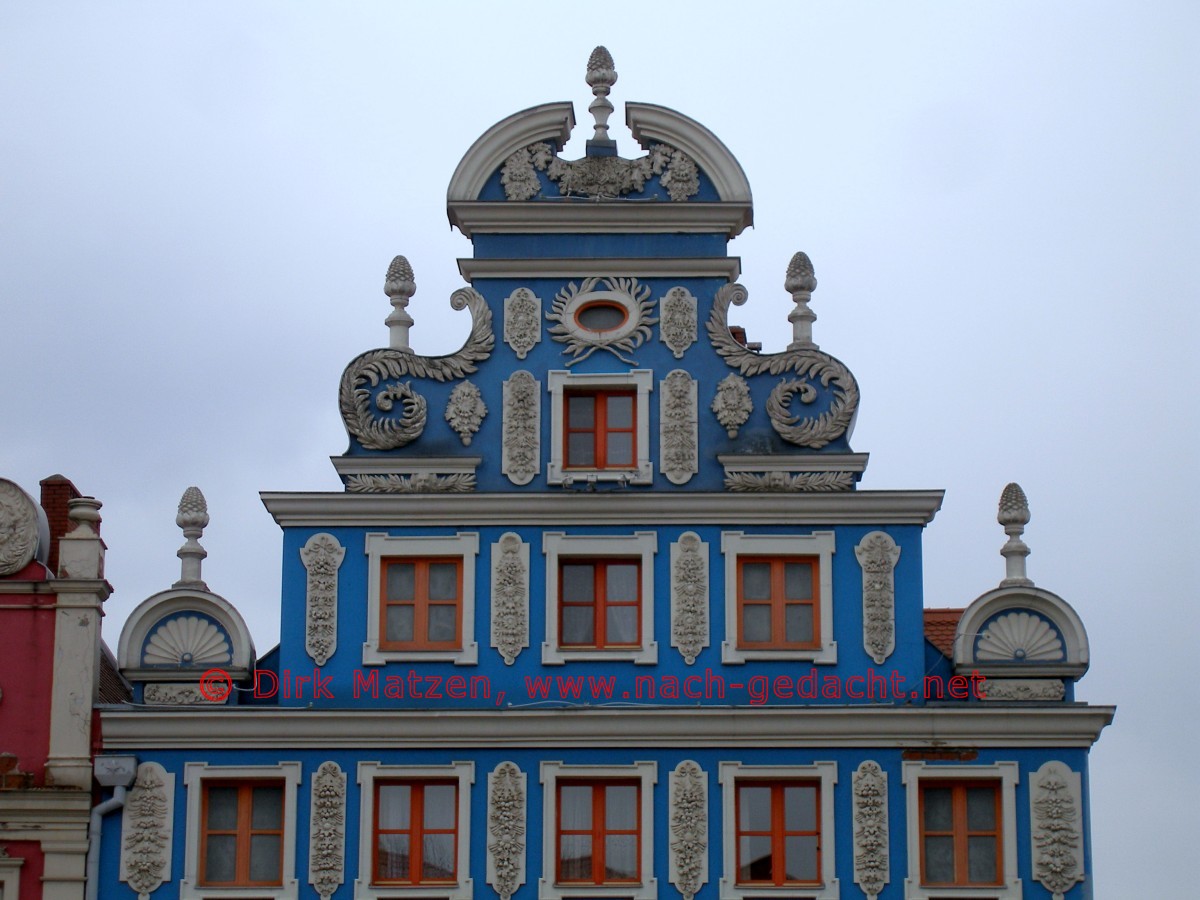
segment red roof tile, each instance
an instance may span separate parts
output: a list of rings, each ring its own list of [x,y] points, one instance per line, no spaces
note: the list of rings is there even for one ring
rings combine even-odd
[[[928,609],[923,609],[924,617],[924,630],[925,636],[946,658],[953,659],[954,640],[958,623],[964,611],[962,608],[946,609]]]

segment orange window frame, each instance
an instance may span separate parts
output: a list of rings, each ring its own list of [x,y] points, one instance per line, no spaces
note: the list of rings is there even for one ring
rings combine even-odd
[[[200,819],[199,861],[197,879],[199,885],[211,887],[259,887],[280,886],[283,882],[283,858],[284,824],[287,815],[285,786],[282,780],[225,781],[205,779],[203,783]],[[253,881],[250,876],[251,838],[264,835],[277,836],[279,840],[278,877],[272,880]],[[231,836],[236,838],[234,881],[208,881],[207,874],[208,843],[211,836]],[[237,820],[234,829],[217,829],[209,827],[209,792],[211,788],[237,788]],[[278,788],[282,795],[279,828],[252,828],[252,805],[254,788]]]
[[[1003,884],[1003,857],[1001,784],[995,781],[950,781],[931,778],[920,783],[918,817],[920,824],[921,883],[926,885],[971,887]],[[926,837],[953,837],[954,855],[954,880],[946,882],[933,882],[928,880],[926,869]],[[969,838],[982,838],[993,839],[995,856],[995,878],[990,881],[970,881],[968,858]],[[967,791],[974,788],[989,788],[994,794],[994,828],[985,830],[967,828]],[[950,830],[926,829],[925,806],[925,792],[929,789],[951,789],[952,825]]]
[[[820,558],[816,556],[739,556],[737,560],[737,626],[739,647],[751,649],[819,649],[821,644],[820,597]],[[770,564],[770,600],[747,600],[744,596],[744,567],[748,564]],[[803,642],[790,642],[786,640],[786,614],[788,606],[806,606],[810,608],[812,619],[812,640]],[[744,634],[745,608],[749,606],[768,606],[771,610],[770,641],[748,641]],[[790,563],[802,563],[809,566],[811,575],[809,598],[801,600],[789,600],[785,594],[785,566]]]
[[[562,884],[636,884],[642,881],[641,835],[642,823],[641,798],[642,784],[637,780],[587,780],[559,779],[556,784],[556,863],[555,868],[556,882]],[[624,879],[608,879],[604,877],[606,844],[605,837],[619,835],[634,835],[637,848],[637,872],[635,877]],[[562,849],[563,836],[591,836],[592,846],[592,879],[564,879],[562,873],[563,856]],[[636,788],[635,808],[637,817],[634,829],[611,829],[606,826],[606,788],[611,786],[628,786]],[[562,788],[583,786],[591,788],[591,824],[589,829],[564,829],[562,825]]]
[[[459,783],[453,780],[411,780],[377,779],[374,784],[374,801],[372,835],[372,884],[396,885],[456,884],[458,879],[458,843],[459,839],[458,802]],[[379,838],[384,835],[409,835],[411,879],[385,879],[380,876],[379,849],[380,845]],[[424,836],[435,834],[452,834],[454,838],[453,862],[454,870],[451,877],[443,879],[424,879]],[[425,787],[433,785],[454,787],[455,794],[453,827],[448,828],[426,828],[424,814]],[[410,790],[409,817],[409,829],[384,829],[380,827],[381,789],[388,786],[408,786]]]
[[[560,646],[565,649],[600,649],[640,647],[642,642],[642,610],[641,557],[598,558],[578,558],[564,557],[559,559],[559,600],[558,621]],[[569,607],[589,607],[593,607],[593,629],[594,641],[588,644],[568,643],[564,640],[564,610]],[[568,565],[593,567],[593,598],[591,603],[566,600],[563,570]],[[635,599],[630,601],[610,601],[607,596],[607,570],[610,565],[633,565],[636,569],[635,582],[636,586]],[[609,642],[607,636],[607,610],[611,607],[626,607],[634,609],[637,633],[634,641],[627,643]]]
[[[638,404],[637,391],[620,389],[616,390],[572,390],[564,393],[562,414],[563,430],[562,456],[564,469],[603,470],[632,470],[637,468],[638,452],[637,440]],[[610,464],[607,458],[607,438],[610,433],[629,433],[631,449],[629,463]],[[608,400],[614,397],[628,398],[632,403],[629,427],[609,427],[607,414]],[[570,400],[581,397],[590,397],[594,400],[593,416],[589,427],[572,427],[570,412]],[[593,462],[589,464],[573,462],[570,451],[570,437],[576,434],[592,434]]]
[[[381,650],[460,650],[462,646],[463,592],[463,560],[459,557],[389,557],[382,560],[380,575],[380,619],[379,629]],[[429,596],[429,568],[436,564],[454,564],[456,571],[456,596],[453,602],[444,600],[431,600]],[[431,641],[427,639],[430,606],[451,606],[455,608],[454,638],[446,641]],[[415,566],[414,593],[412,600],[392,599],[388,594],[388,569],[394,565],[411,565]],[[413,606],[413,637],[412,641],[388,640],[387,622],[389,608]]]
[[[772,886],[813,885],[822,884],[821,782],[817,780],[759,781],[737,780],[736,785],[734,819],[735,862],[736,884]],[[787,837],[817,837],[817,869],[815,879],[802,881],[786,879],[786,841]],[[771,840],[772,875],[770,879],[742,880],[741,873],[743,866],[741,837],[769,836]],[[789,787],[807,787],[815,789],[814,829],[786,829],[785,802],[785,789]],[[742,829],[742,789],[759,787],[771,788],[770,831]]]

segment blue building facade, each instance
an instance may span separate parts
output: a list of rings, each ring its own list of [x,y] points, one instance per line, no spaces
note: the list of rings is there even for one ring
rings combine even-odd
[[[389,346],[361,354],[346,367],[337,396],[350,447],[333,461],[345,491],[262,495],[284,534],[280,645],[260,658],[237,610],[202,581],[204,498],[191,488],[180,506],[182,579],[135,610],[122,632],[117,657],[134,699],[100,708],[104,754],[136,756],[138,777],[103,823],[98,880],[103,898],[656,898],[880,898],[886,900],[1091,898],[1087,754],[1114,711],[1074,702],[1074,683],[1088,668],[1087,632],[1068,603],[1028,579],[1022,534],[1029,510],[1019,486],[1005,488],[998,517],[1007,534],[1004,580],[965,609],[939,619],[950,640],[926,640],[921,536],[942,502],[940,490],[860,491],[867,456],[849,446],[860,395],[851,369],[813,342],[813,265],[803,253],[780,265],[789,302],[787,350],[764,354],[728,317],[747,297],[727,245],[753,220],[750,186],[738,162],[706,127],[666,107],[626,102],[625,119],[645,155],[623,158],[608,135],[613,61],[600,47],[587,65],[594,133],[581,160],[559,155],[576,122],[569,102],[532,107],[491,127],[468,150],[448,186],[448,217],[474,244],[450,304],[472,320],[468,341],[454,355],[422,357],[408,343],[415,275],[401,256],[386,274]]]

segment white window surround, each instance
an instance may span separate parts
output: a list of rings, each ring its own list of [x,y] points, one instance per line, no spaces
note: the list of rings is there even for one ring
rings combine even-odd
[[[540,778],[543,796],[543,876],[539,881],[539,900],[560,900],[579,897],[596,898],[612,897],[624,900],[657,900],[657,879],[653,875],[654,858],[653,843],[654,804],[653,789],[657,781],[657,763],[653,761],[639,761],[626,765],[565,765],[559,761],[543,761],[540,766]],[[628,883],[605,885],[556,883],[557,843],[556,813],[557,783],[559,779],[613,780],[636,779],[640,782],[640,837],[639,858],[643,881],[639,884]]]
[[[547,373],[548,390],[551,395],[551,420],[550,461],[547,472],[548,483],[560,485],[566,483],[600,481],[627,481],[634,484],[650,484],[654,480],[650,458],[649,395],[653,388],[653,371],[644,369],[637,369],[622,373],[574,373],[563,370],[552,370]],[[637,395],[635,415],[637,456],[635,469],[594,470],[582,469],[565,470],[563,457],[564,439],[564,390],[570,389],[599,390],[635,388]]]
[[[357,781],[360,787],[360,803],[358,870],[360,876],[354,883],[354,900],[383,900],[387,898],[445,898],[449,900],[469,900],[473,895],[473,882],[470,876],[470,790],[474,780],[474,761],[454,761],[447,765],[433,766],[386,765],[377,762],[358,762]],[[457,847],[456,870],[460,880],[452,885],[443,884],[419,885],[372,885],[375,784],[376,779],[457,780]]]
[[[818,664],[835,664],[837,660],[837,645],[833,638],[833,605],[832,558],[835,551],[834,532],[819,531],[804,535],[748,535],[742,532],[723,532],[722,537],[722,550],[725,560],[725,639],[722,643],[722,663],[739,664],[752,660],[806,660]],[[739,593],[737,561],[739,556],[815,556],[819,558],[818,609],[820,646],[812,649],[747,649],[738,646],[738,597]]]
[[[653,634],[654,612],[654,556],[657,550],[657,533],[645,531],[626,535],[568,535],[561,532],[544,532],[543,537],[543,551],[546,563],[545,617],[546,635],[542,647],[542,664],[560,665],[570,661],[630,661],[640,665],[652,665],[658,662],[658,646]],[[610,557],[640,557],[641,603],[640,614],[641,646],[605,649],[573,649],[560,646],[559,623],[560,559],[573,557],[601,558]]]
[[[797,900],[839,900],[840,884],[836,877],[831,877],[836,871],[834,808],[834,788],[837,782],[837,762],[820,761],[807,765],[745,765],[736,761],[722,761],[719,765],[719,780],[722,796],[722,846],[723,874],[719,883],[721,900],[749,900],[753,898],[793,898]],[[784,885],[777,886],[739,885],[737,881],[736,826],[735,818],[737,781],[749,779],[776,782],[795,780],[820,780],[820,856],[821,871],[825,876],[824,884],[817,886]]]
[[[179,900],[220,900],[227,897],[236,900],[250,893],[264,900],[296,900],[299,894],[298,881],[295,875],[295,852],[297,840],[297,788],[301,778],[301,763],[296,760],[271,765],[231,766],[210,765],[204,762],[187,762],[184,767],[184,782],[187,792],[186,829],[184,876],[179,889]],[[199,865],[199,845],[203,799],[202,785],[204,780],[239,781],[271,780],[284,782],[284,807],[282,850],[282,885],[273,887],[247,886],[214,887],[198,885]]]
[[[20,869],[26,860],[22,858],[0,854],[0,900],[7,898],[20,898]]]
[[[460,533],[455,535],[441,536],[396,536],[383,533],[367,533],[365,540],[365,552],[368,558],[367,639],[363,646],[363,665],[378,665],[398,661],[427,661],[452,662],[457,665],[475,665],[478,658],[478,645],[475,639],[475,573],[479,544],[479,533]],[[396,557],[460,557],[462,562],[461,650],[400,651],[380,649],[380,610],[382,586],[382,560]]]
[[[906,789],[907,841],[908,872],[905,881],[904,900],[1022,900],[1022,883],[1017,874],[1017,855],[1015,791],[1019,778],[1019,764],[1015,762],[1000,762],[990,765],[931,765],[916,761],[904,761],[902,765],[902,780]],[[935,780],[953,781],[976,780],[999,780],[1001,788],[1003,879],[1005,884],[993,886],[928,887],[921,884],[921,858],[919,808],[919,784]]]

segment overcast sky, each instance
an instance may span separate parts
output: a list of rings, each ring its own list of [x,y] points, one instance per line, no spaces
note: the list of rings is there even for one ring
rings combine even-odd
[[[709,126],[741,161],[754,191],[756,226],[733,243],[751,299],[738,313],[754,340],[790,333],[783,271],[796,249],[810,253],[817,273],[815,340],[853,368],[863,396],[853,448],[872,454],[863,489],[946,488],[946,504],[925,534],[926,606],[964,606],[1004,576],[995,506],[1004,483],[1020,481],[1031,500],[1030,576],[1074,605],[1090,633],[1093,664],[1078,697],[1121,708],[1091,756],[1096,900],[1192,897],[1199,770],[1186,757],[1200,738],[1196,681],[1197,383],[1196,253],[1200,245],[1200,5],[1163,2],[535,4],[217,3],[71,3],[7,0],[0,11],[0,472],[36,495],[38,480],[59,471],[102,502],[112,595],[104,632],[112,647],[131,608],[178,578],[176,504],[187,485],[200,485],[210,505],[205,578],[246,615],[261,653],[278,641],[279,532],[259,502],[258,490],[339,490],[329,458],[347,446],[335,400],[340,371],[359,352],[386,344],[384,273],[393,254],[406,253],[416,272],[412,341],[418,353],[453,352],[465,337],[469,318],[448,308],[469,243],[446,224],[445,185],[469,143],[497,120],[534,104],[570,99],[586,122],[585,59],[603,42],[616,58],[615,124],[627,99],[671,106]],[[625,156],[641,155],[621,126],[613,129]],[[581,155],[584,125],[565,155]]]

